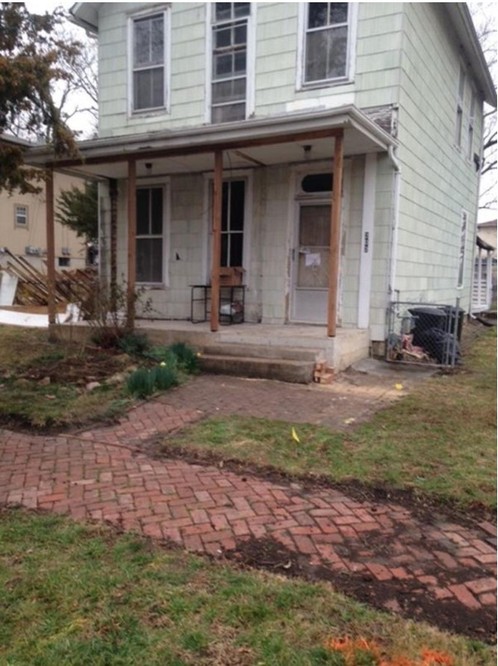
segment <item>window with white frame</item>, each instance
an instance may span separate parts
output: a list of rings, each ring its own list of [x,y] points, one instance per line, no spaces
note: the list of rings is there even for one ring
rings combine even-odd
[[[476,108],[476,95],[474,91],[472,91],[471,96],[471,103],[470,107],[468,127],[467,148],[467,157],[470,162],[473,157],[474,132],[474,128]]]
[[[465,86],[465,82],[466,76],[464,66],[460,66],[459,80],[456,109],[456,134],[455,139],[457,148],[461,148],[462,144],[463,113],[463,109]]]
[[[167,12],[162,11],[131,19],[131,27],[132,99],[132,110],[136,112],[164,108],[166,104],[166,34]]]
[[[351,22],[352,7],[351,3],[332,3],[310,2],[306,4],[304,48],[303,84],[317,84],[338,81],[347,79],[348,75],[349,46],[351,37]]]
[[[464,284],[465,253],[466,251],[467,226],[468,222],[468,215],[466,211],[462,210],[461,215],[461,221],[460,240],[459,251],[458,274],[457,287],[462,288]]]
[[[221,256],[220,265],[223,267],[243,267],[245,202],[246,180],[232,180],[223,182],[222,197],[221,244]]]
[[[136,224],[136,278],[139,283],[161,284],[164,280],[164,193],[163,187],[146,187],[137,189],[136,208],[137,215]]]
[[[212,18],[212,63],[211,86],[211,122],[218,123],[241,120],[246,118],[247,94],[248,32],[252,4],[248,3],[214,3]]]
[[[24,205],[14,204],[14,220],[15,226],[24,228],[28,228],[28,207]]]

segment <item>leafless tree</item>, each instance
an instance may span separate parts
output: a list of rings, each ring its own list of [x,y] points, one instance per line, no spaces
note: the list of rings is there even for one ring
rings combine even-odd
[[[496,194],[497,146],[497,134],[496,125],[497,117],[496,110],[485,103],[483,119],[483,150],[480,174],[481,178],[480,187],[480,209],[496,210]],[[497,30],[496,15],[496,6],[494,2],[470,2],[469,6],[483,52],[496,88],[497,72],[498,67],[496,41]]]

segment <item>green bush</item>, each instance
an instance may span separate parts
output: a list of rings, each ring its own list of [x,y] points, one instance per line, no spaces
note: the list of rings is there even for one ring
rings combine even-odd
[[[146,368],[139,368],[128,377],[127,384],[127,389],[129,393],[139,398],[146,398],[154,392],[154,387],[153,378],[150,370]]]
[[[165,365],[158,365],[150,370],[153,385],[156,390],[166,390],[178,384],[178,377],[176,367]]]
[[[188,374],[192,374],[198,371],[199,366],[197,353],[190,347],[186,343],[181,342],[170,345],[169,350],[177,357],[179,366]]]

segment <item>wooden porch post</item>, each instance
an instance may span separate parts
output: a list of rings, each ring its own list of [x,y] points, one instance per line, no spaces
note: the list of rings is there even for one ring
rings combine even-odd
[[[128,159],[128,181],[127,185],[128,213],[128,239],[127,268],[127,327],[131,332],[134,328],[135,322],[135,296],[136,274],[136,161],[133,159]]]
[[[47,299],[49,326],[49,340],[54,341],[50,331],[50,327],[56,323],[55,275],[55,240],[54,217],[54,177],[53,168],[48,168],[46,174],[45,182],[46,202],[46,230],[47,252],[47,282],[48,294]]]
[[[343,130],[335,138],[333,172],[333,182],[331,208],[330,231],[329,268],[328,300],[327,323],[327,335],[335,338],[336,332],[338,290],[340,255],[341,209],[343,166]]]
[[[109,182],[110,210],[110,227],[109,231],[110,239],[110,301],[112,313],[115,313],[117,309],[117,201],[118,197],[117,180],[110,177]]]
[[[220,285],[221,242],[222,201],[223,173],[223,151],[217,150],[214,155],[215,162],[213,192],[213,203],[212,218],[213,222],[212,231],[212,259],[211,282],[211,308],[210,323],[212,332],[216,332],[219,327]]]

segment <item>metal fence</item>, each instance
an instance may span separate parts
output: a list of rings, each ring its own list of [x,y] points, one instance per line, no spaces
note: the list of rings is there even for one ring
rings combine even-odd
[[[454,305],[399,301],[395,301],[390,304],[388,315],[388,336],[386,348],[386,361],[400,363],[432,365],[454,367],[460,362],[460,343],[464,318],[464,312],[460,307],[458,298]]]

